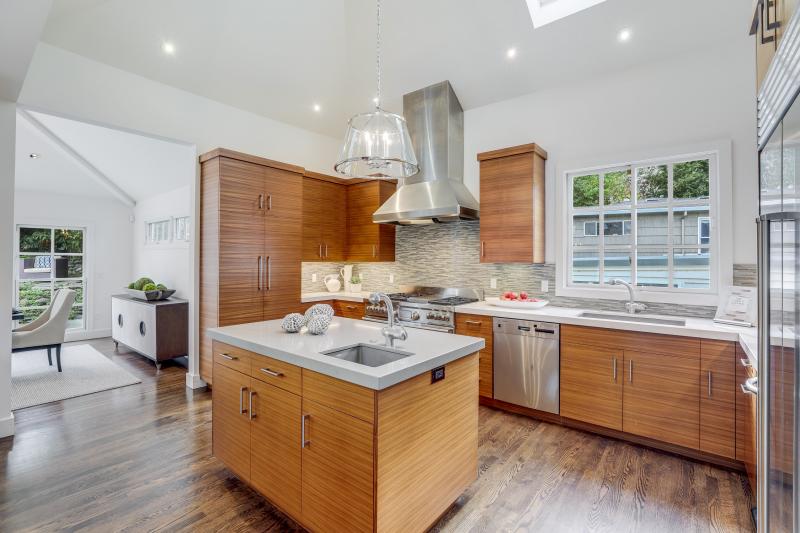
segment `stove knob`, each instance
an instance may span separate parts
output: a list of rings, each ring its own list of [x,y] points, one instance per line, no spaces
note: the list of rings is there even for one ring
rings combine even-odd
[[[412,311],[410,318],[415,321],[420,319],[420,316],[418,312],[414,311],[413,313]]]
[[[427,319],[435,319],[435,315],[436,316],[433,312],[428,312],[426,316]]]

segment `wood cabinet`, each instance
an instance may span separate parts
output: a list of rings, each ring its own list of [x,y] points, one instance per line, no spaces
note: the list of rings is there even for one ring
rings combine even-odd
[[[365,316],[365,302],[354,302],[350,301],[336,300],[333,305],[336,316],[340,316],[345,318],[356,319],[360,320]]]
[[[176,298],[160,301],[142,301],[127,295],[113,295],[111,301],[112,317],[112,338],[116,345],[121,343],[154,361],[159,369],[162,361],[188,355],[189,334],[188,327],[188,301]]]
[[[237,476],[246,481],[250,480],[250,422],[247,410],[246,399],[250,385],[250,377],[224,365],[217,364],[214,372],[216,379],[213,389],[212,410],[213,429],[212,434],[212,447],[214,455],[227,465]]]
[[[623,355],[621,350],[601,347],[562,342],[560,356],[560,414],[565,417],[616,430],[623,430],[623,410],[622,373]]]
[[[545,162],[548,154],[535,143],[477,154],[480,167],[480,262],[485,263],[543,263],[545,259]]]
[[[700,423],[700,450],[709,453],[733,459],[736,455],[735,451],[736,387],[735,365],[736,353],[735,345],[731,342],[708,340],[703,339],[701,344]]]
[[[347,229],[347,185],[330,180],[335,179],[313,173],[306,172],[303,182],[303,246],[302,255],[303,261],[344,261],[346,257]]]
[[[278,318],[296,309],[300,302],[302,230],[302,168],[222,149],[218,149],[201,156],[200,285],[200,374],[205,381],[213,383],[211,340],[206,333],[207,328]]]
[[[372,215],[396,190],[395,183],[383,180],[373,180],[347,186],[347,252],[346,257],[348,261],[368,262],[395,261],[395,226],[388,224],[377,224],[372,221]]]
[[[487,316],[463,314],[457,313],[455,319],[455,334],[484,338],[486,347],[479,352],[479,395],[488,398],[493,398],[493,317]]]
[[[624,355],[623,411],[622,416],[624,432],[694,449],[699,449],[699,406],[700,366],[698,357],[670,354],[625,350]],[[643,350],[652,348],[643,346]]]

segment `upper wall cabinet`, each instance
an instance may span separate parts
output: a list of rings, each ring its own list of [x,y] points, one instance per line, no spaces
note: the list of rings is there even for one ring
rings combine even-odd
[[[545,162],[548,154],[536,144],[527,144],[478,154],[477,158],[480,164],[480,263],[545,263]]]
[[[377,224],[372,221],[372,214],[396,191],[396,184],[385,180],[371,180],[347,186],[347,261],[369,262],[390,261],[395,261],[395,226],[386,224]]]
[[[306,172],[303,182],[303,261],[342,261],[346,260],[347,226],[347,186],[335,178],[314,173]]]

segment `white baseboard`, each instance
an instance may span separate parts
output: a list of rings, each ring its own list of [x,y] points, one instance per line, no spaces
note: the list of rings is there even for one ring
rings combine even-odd
[[[207,386],[207,383],[197,374],[192,374],[187,372],[186,377],[186,386],[191,389],[199,389]]]
[[[86,330],[71,332],[67,332],[65,336],[65,342],[71,342],[103,338],[111,336],[111,329],[99,329],[95,330]]]
[[[0,420],[0,438],[7,437],[13,435],[15,431],[14,416],[13,412]]]

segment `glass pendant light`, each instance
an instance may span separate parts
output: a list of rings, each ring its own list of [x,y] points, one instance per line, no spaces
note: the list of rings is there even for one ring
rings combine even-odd
[[[384,179],[407,178],[417,173],[419,168],[405,120],[402,116],[381,109],[381,0],[377,0],[377,28],[376,51],[377,88],[376,107],[374,111],[353,116],[349,121],[345,140],[339,159],[334,168],[338,173],[355,178]]]

